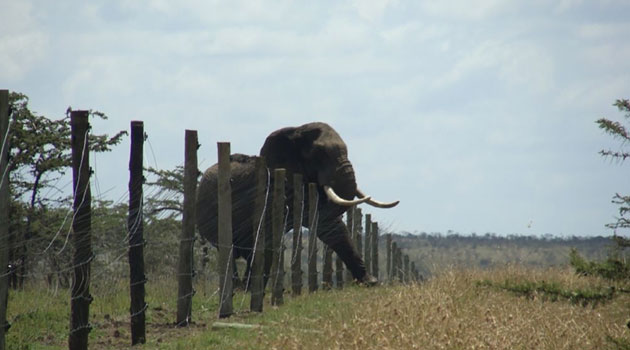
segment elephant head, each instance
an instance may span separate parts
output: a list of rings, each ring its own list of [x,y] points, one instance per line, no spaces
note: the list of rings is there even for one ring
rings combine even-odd
[[[366,195],[358,188],[353,167],[348,158],[346,145],[336,131],[326,123],[316,122],[296,127],[289,127],[278,130],[269,135],[261,149],[260,154],[265,158],[269,168],[285,168],[290,173],[301,173],[307,182],[316,182],[332,203],[342,207],[347,207],[364,202],[377,207],[390,208],[397,205],[398,201],[387,203],[377,201]]]

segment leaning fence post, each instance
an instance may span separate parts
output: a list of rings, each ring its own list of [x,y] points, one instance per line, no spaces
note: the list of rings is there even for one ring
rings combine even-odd
[[[226,142],[219,142],[218,145],[218,200],[218,245],[219,251],[218,262],[220,285],[220,295],[219,318],[229,317],[233,312],[233,275],[234,267],[232,229],[232,200],[230,179],[231,175],[230,152],[230,143]]]
[[[293,241],[292,252],[293,254],[291,264],[292,262],[292,272],[291,276],[292,282],[292,294],[295,296],[301,294],[302,284],[302,269],[301,264],[302,260],[301,256],[302,252],[302,229],[303,207],[303,201],[304,193],[302,181],[302,174],[295,173],[293,177],[294,198],[293,205]]]
[[[309,292],[313,292],[318,289],[317,280],[317,216],[318,196],[317,185],[314,183],[309,183],[308,191],[309,195],[309,217],[308,215],[309,227],[308,258],[308,278]]]
[[[9,218],[8,214],[9,208],[9,189],[8,158],[10,145],[9,144],[9,103],[8,98],[9,94],[8,90],[0,90],[0,189],[0,349],[5,350],[5,333],[9,325],[6,319],[8,300],[8,290],[9,278],[8,274],[9,234]]]
[[[267,179],[267,170],[265,164],[264,158],[260,157],[256,159],[255,167],[256,177],[256,195],[253,220],[253,231],[256,234],[254,244],[254,248],[251,271],[251,296],[250,307],[251,311],[263,312],[264,288],[264,280],[263,276],[264,256],[265,236],[264,229],[265,215],[264,210],[266,197],[265,195],[268,188]]]
[[[272,214],[273,248],[272,273],[271,271],[272,281],[272,294],[271,305],[279,305],[283,304],[283,292],[284,266],[283,254],[284,252],[282,238],[284,234],[284,224],[285,214],[284,210],[285,204],[285,185],[286,169],[274,169],[274,192]]]
[[[197,163],[197,150],[198,146],[196,130],[185,130],[185,153],[184,176],[184,191],[182,225],[182,229],[179,252],[178,275],[178,289],[177,312],[176,324],[179,326],[186,326],[191,322],[192,310],[192,297],[195,292],[193,288],[192,281],[194,273],[193,258],[195,211],[196,186],[198,174]]]
[[[89,123],[89,111],[71,111],[71,134],[74,199],[74,219],[72,223],[74,252],[73,257],[74,275],[71,294],[71,322],[69,340],[69,346],[70,350],[87,349],[88,343],[88,335],[92,327],[89,322],[89,308],[92,298],[89,292],[90,278],[90,263],[93,258],[91,243],[91,204],[90,177],[88,137]]]
[[[130,285],[131,341],[132,345],[146,343],[145,320],[145,312],[146,308],[145,297],[145,284],[146,280],[144,268],[144,257],[143,250],[145,242],[143,236],[143,211],[142,207],[143,189],[143,157],[144,129],[142,121],[131,121],[131,146],[129,167],[130,171],[128,221],[127,226],[129,234],[129,249],[128,253],[130,272]]]

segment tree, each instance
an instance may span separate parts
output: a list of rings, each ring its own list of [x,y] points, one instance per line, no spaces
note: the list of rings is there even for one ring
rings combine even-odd
[[[12,122],[10,126],[10,161],[9,165],[10,177],[10,192],[12,196],[11,210],[15,213],[23,212],[24,216],[12,216],[12,227],[16,228],[10,239],[13,245],[11,254],[13,270],[19,269],[18,278],[11,278],[18,283],[12,287],[21,287],[27,271],[27,249],[37,235],[49,206],[57,206],[64,201],[62,190],[56,187],[57,182],[71,166],[70,121],[68,108],[66,117],[55,120],[37,114],[29,109],[27,96],[13,91],[9,96],[9,103]],[[120,143],[127,131],[120,131],[115,136],[101,135],[89,135],[87,148],[93,152],[103,152],[110,151],[112,147]],[[44,189],[57,190],[58,198],[49,198],[41,195]],[[97,111],[90,111],[90,116],[105,119],[105,114]]]
[[[155,181],[149,181],[145,184],[151,188],[152,194],[148,198],[145,205],[145,209],[149,219],[153,219],[159,217],[161,213],[166,212],[168,216],[173,218],[178,217],[183,213],[183,196],[184,190],[183,186],[184,170],[183,166],[177,166],[172,170],[161,170],[150,167],[146,169],[148,173],[156,177]]]
[[[612,201],[619,206],[619,212],[620,216],[615,223],[606,224],[606,226],[613,229],[624,228],[630,228],[630,222],[630,196],[616,193]],[[626,126],[618,121],[614,121],[604,118],[600,118],[596,122],[602,130],[613,136],[613,138],[621,140],[623,146],[627,146],[630,139],[630,134]],[[626,150],[617,151],[609,150],[602,150],[598,153],[605,157],[608,157],[623,162],[630,156],[630,151]],[[626,122],[630,122],[630,100],[624,99],[618,99],[613,105],[617,107],[619,111],[624,112],[624,116]]]
[[[625,260],[624,249],[630,247],[630,240],[616,235],[612,236],[615,245],[611,250],[606,260],[601,262],[593,261],[588,261],[580,256],[574,248],[570,253],[570,263],[575,269],[578,274],[599,276],[613,280],[626,280],[630,279],[630,261]],[[605,225],[614,230],[630,227],[630,219],[627,214],[630,214],[630,196],[624,195],[618,193],[614,196],[612,201],[620,206],[619,211],[620,217],[618,217],[616,222]],[[600,128],[617,139],[622,140],[622,146],[625,146],[630,139],[630,135],[627,128],[620,121],[613,121],[605,118],[601,118],[596,121]],[[601,150],[600,154],[605,157],[609,157],[622,162],[630,156],[630,151],[623,150],[619,151],[605,150]],[[619,99],[614,104],[620,111],[624,112],[624,117],[626,121],[630,121],[630,101],[625,99]]]

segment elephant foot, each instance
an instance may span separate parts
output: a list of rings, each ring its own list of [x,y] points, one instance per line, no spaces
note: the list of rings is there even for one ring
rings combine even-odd
[[[241,279],[237,278],[233,278],[233,290],[238,291],[245,291],[245,284]]]
[[[368,287],[372,287],[378,285],[378,283],[379,283],[377,278],[369,274],[365,274],[364,278],[360,281],[357,282],[361,285],[363,285]]]

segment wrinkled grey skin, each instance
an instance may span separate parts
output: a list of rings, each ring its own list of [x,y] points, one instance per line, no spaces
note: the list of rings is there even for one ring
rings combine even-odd
[[[331,186],[338,195],[347,200],[355,199],[357,187],[353,168],[347,156],[347,147],[335,130],[327,124],[317,122],[295,127],[289,127],[278,130],[269,135],[261,149],[260,155],[264,157],[271,175],[276,168],[287,168],[286,202],[290,212],[288,216],[287,230],[293,227],[292,220],[293,189],[292,185],[293,173],[301,173],[304,177],[304,183],[312,182],[317,183],[319,192],[317,234],[319,238],[336,252],[357,281],[372,284],[377,281],[366,272],[364,263],[351,242],[348,230],[342,220],[342,216],[349,208],[332,203],[324,193],[323,186]],[[239,154],[231,155],[231,176],[233,211],[233,229],[234,257],[247,259],[249,266],[255,233],[252,226],[252,219],[255,190],[255,157]],[[218,166],[214,165],[204,173],[198,188],[197,203],[197,221],[200,234],[216,246],[217,242],[217,182]],[[271,264],[270,251],[266,250],[264,273],[268,276]],[[265,225],[267,234],[271,232],[269,215],[267,215]],[[304,213],[308,213],[308,205],[306,201]],[[271,210],[268,203],[268,214]],[[304,216],[303,223],[307,222]]]
[[[248,260],[253,246],[253,239],[254,235],[252,227],[255,195],[255,157],[241,154],[234,154],[230,156],[231,170],[232,206],[234,258],[244,258]],[[218,171],[218,163],[204,171],[197,190],[196,216],[198,228],[201,235],[216,247],[218,243],[218,205],[217,201]]]

